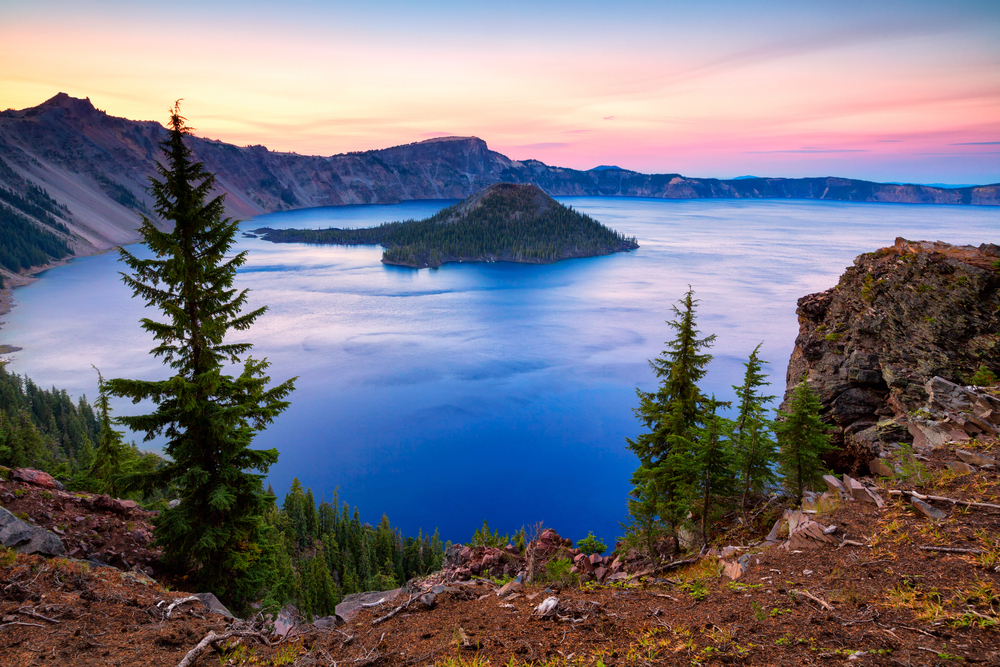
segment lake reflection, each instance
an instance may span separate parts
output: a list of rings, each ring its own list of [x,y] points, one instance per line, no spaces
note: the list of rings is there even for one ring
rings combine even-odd
[[[896,236],[977,244],[1000,238],[1000,208],[856,204],[805,201],[669,200],[572,197],[559,199],[640,242],[638,251],[547,265],[455,264],[420,271],[380,265],[381,248],[276,244],[240,237],[238,248],[250,252],[238,284],[252,289],[251,306],[269,305],[270,310],[246,336],[271,363],[272,378],[299,376],[291,407],[255,442],[282,452],[268,479],[281,496],[294,476],[328,500],[335,488],[373,524],[385,513],[408,534],[440,527],[443,539],[466,541],[485,518],[503,533],[540,520],[576,540],[590,530],[612,542],[619,534],[635,458],[625,449],[625,437],[637,435],[634,389],[656,386],[646,360],[659,355],[672,331],[664,322],[690,283],[700,301],[698,323],[701,333],[719,336],[704,390],[729,400],[747,355],[761,341],[777,395],[784,390],[784,373],[797,331],[795,304],[798,297],[831,287],[857,254],[891,244]],[[41,384],[95,397],[95,364],[108,377],[164,377],[164,368],[147,355],[153,343],[139,330],[138,318],[158,315],[133,299],[117,277],[116,253],[72,261],[16,293],[17,304],[0,333],[0,342],[22,346],[9,367]],[[351,227],[429,215],[452,202],[436,201],[395,205],[324,208],[260,216],[241,225],[246,230],[262,227]],[[135,405],[117,403],[117,414],[135,413]]]

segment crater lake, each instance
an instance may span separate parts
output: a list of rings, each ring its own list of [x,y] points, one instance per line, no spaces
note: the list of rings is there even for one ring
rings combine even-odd
[[[359,507],[363,521],[377,523],[383,512],[408,535],[440,528],[442,539],[466,542],[485,519],[503,534],[541,521],[576,541],[592,530],[610,544],[622,533],[630,475],[637,465],[624,440],[638,434],[635,387],[650,390],[658,384],[646,361],[660,355],[674,331],[664,323],[689,284],[699,300],[697,323],[702,335],[718,335],[704,391],[732,400],[747,356],[760,342],[775,396],[784,393],[786,367],[798,330],[795,308],[799,297],[832,287],[856,255],[892,244],[896,236],[974,245],[1000,240],[1000,209],[993,207],[928,206],[787,200],[672,200],[587,197],[557,198],[640,243],[638,251],[548,264],[454,264],[419,270],[381,265],[381,247],[278,244],[241,236],[233,251],[249,251],[237,285],[251,289],[250,305],[270,308],[251,330],[232,339],[254,342],[254,356],[268,358],[273,381],[299,376],[290,406],[254,444],[280,450],[280,460],[267,477],[281,500],[294,477],[329,501],[338,486],[341,499]],[[15,291],[15,304],[0,332],[0,342],[24,348],[10,355],[8,369],[40,384],[96,399],[96,365],[106,377],[161,379],[168,370],[148,353],[154,342],[138,326],[142,316],[157,317],[121,283],[116,251],[77,259],[43,273],[38,281]],[[423,201],[398,204],[309,209],[258,216],[240,228],[366,227],[387,221],[427,217],[454,201]],[[150,406],[113,402],[115,415],[136,414]],[[129,249],[145,257],[141,245]]]

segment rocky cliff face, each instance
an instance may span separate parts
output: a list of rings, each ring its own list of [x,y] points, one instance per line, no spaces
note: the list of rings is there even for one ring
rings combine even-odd
[[[448,137],[385,149],[325,157],[273,152],[261,146],[242,147],[202,138],[192,138],[192,151],[217,177],[231,216],[242,217],[291,208],[364,203],[393,203],[413,199],[465,198],[491,184],[503,182],[536,184],[550,195],[592,195],[676,198],[809,198],[857,201],[999,205],[1000,185],[955,189],[873,183],[839,178],[788,179],[766,178],[731,180],[685,178],[677,174],[648,175],[611,167],[585,171],[551,167],[535,160],[515,161],[489,149],[483,140],[473,137]],[[35,108],[0,112],[0,162],[9,166],[10,179],[0,167],[0,184],[20,192],[28,181],[40,185],[71,211],[65,222],[87,247],[102,249],[136,240],[140,214],[148,212],[153,203],[145,190],[159,155],[158,143],[166,132],[158,122],[119,119],[94,108],[88,99],[76,99],[61,93]]]
[[[794,386],[805,377],[824,405],[825,418],[836,427],[836,439],[845,457],[867,460],[872,443],[879,440],[907,440],[908,415],[927,403],[927,382],[936,376],[964,384],[982,364],[1000,375],[1000,249],[997,245],[955,246],[939,242],[909,241],[899,238],[893,246],[859,256],[834,287],[824,292],[803,297],[798,302],[800,329],[788,367],[786,403]]]

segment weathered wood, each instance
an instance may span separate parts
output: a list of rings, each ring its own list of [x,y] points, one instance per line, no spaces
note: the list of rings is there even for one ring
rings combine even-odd
[[[384,616],[373,620],[372,625],[377,625],[392,618],[405,609],[416,599],[412,594],[407,601],[394,609]]]
[[[187,654],[176,667],[190,667],[197,659],[210,645],[215,647],[216,643],[234,637],[254,637],[266,644],[265,638],[258,632],[253,630],[235,630],[219,634],[211,631],[192,649]]]
[[[1000,505],[961,500],[933,495],[922,494],[915,491],[905,490],[890,490],[888,494],[896,496],[908,495],[924,501],[929,500],[952,503],[952,504],[978,508],[1000,510]]]
[[[926,546],[919,546],[920,550],[954,553],[983,554],[983,551],[978,549],[962,548],[942,547]]]
[[[829,611],[833,611],[834,608],[827,602],[804,590],[793,590],[793,593],[800,594],[820,604],[823,608]]]

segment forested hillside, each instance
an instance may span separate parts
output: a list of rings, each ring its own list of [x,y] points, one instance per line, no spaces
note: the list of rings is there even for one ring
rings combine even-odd
[[[272,508],[264,517],[264,536],[260,558],[263,603],[274,610],[291,601],[307,616],[329,616],[343,596],[356,592],[396,588],[412,578],[441,568],[445,547],[437,532],[406,537],[383,516],[377,527],[362,523],[358,507],[351,511],[334,490],[332,499],[316,501],[311,489],[304,490],[296,478],[279,508],[272,491]],[[97,459],[104,434],[101,401],[91,405],[84,396],[75,403],[65,390],[40,388],[31,379],[10,373],[0,363],[0,466],[12,468],[34,468],[50,473],[71,491],[99,492],[105,489]],[[112,485],[125,490],[117,495],[136,500],[149,509],[164,509],[173,489],[129,489],[119,481]],[[141,452],[134,444],[126,445],[117,467],[121,473],[159,466],[162,461],[156,454]],[[0,476],[8,475],[0,468]]]
[[[504,183],[493,186],[424,220],[386,223],[377,227],[363,229],[285,230],[257,229],[268,241],[351,245],[358,244],[378,244],[384,246],[383,263],[416,267],[436,267],[448,262],[483,261],[503,261],[533,263],[548,263],[567,258],[601,255],[638,248],[636,241],[608,228],[592,218],[560,204],[535,186]]]

